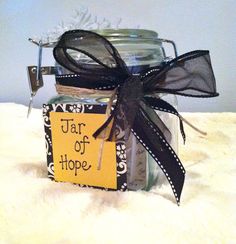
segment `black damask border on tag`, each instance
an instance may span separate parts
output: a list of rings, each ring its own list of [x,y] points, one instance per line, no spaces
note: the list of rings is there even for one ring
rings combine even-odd
[[[46,151],[47,159],[48,177],[54,181],[54,164],[53,159],[52,140],[50,114],[51,111],[56,112],[79,113],[88,113],[101,114],[105,114],[106,110],[106,104],[43,104],[43,111],[44,125],[45,135]],[[75,184],[82,187],[86,187],[106,190],[110,190],[115,191],[113,190],[126,191],[127,189],[127,173],[126,150],[126,146],[124,138],[124,129],[116,127],[116,132],[117,138],[116,145],[116,151],[117,173],[117,189],[113,189],[95,186],[86,185],[80,184]]]

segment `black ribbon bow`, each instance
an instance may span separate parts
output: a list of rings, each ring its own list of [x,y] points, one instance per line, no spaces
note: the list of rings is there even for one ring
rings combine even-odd
[[[72,30],[64,33],[61,37],[53,51],[54,57],[59,64],[78,75],[75,76],[57,76],[57,83],[64,85],[81,87],[90,89],[109,90],[117,89],[117,100],[115,106],[106,122],[94,133],[94,137],[99,136],[104,129],[111,124],[111,128],[108,140],[114,139],[116,125],[122,121],[125,130],[126,140],[131,131],[142,144],[161,168],[168,180],[171,186],[178,205],[179,204],[185,176],[185,170],[178,157],[170,145],[171,133],[153,109],[174,114],[179,117],[181,132],[185,141],[185,136],[182,121],[180,116],[174,107],[160,98],[157,94],[164,93],[195,97],[213,97],[217,96],[215,79],[210,60],[209,51],[201,50],[193,51],[180,56],[159,66],[150,68],[137,74],[132,74],[114,46],[105,38],[93,32],[84,30]],[[78,57],[74,57],[70,54],[70,50],[78,52]]]

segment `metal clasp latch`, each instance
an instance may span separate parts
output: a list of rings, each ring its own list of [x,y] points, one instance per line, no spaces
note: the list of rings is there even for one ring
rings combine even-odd
[[[39,48],[38,53],[38,65],[36,66],[28,66],[27,69],[29,85],[31,93],[28,109],[28,112],[27,117],[28,117],[31,111],[33,103],[33,98],[36,94],[39,89],[44,86],[43,79],[43,75],[50,75],[55,74],[55,67],[51,66],[49,66],[41,67],[42,59],[42,50],[43,46],[41,41],[36,43],[36,42],[31,39],[28,39],[32,42],[37,45],[38,45]]]
[[[176,58],[178,56],[177,49],[175,42],[171,40],[159,38],[158,39],[160,42],[170,44],[172,46],[174,53],[174,57]],[[171,59],[173,59],[167,56],[166,57],[166,53],[164,47],[162,47],[162,49],[164,56],[165,60],[167,60],[167,61]]]
[[[27,68],[29,84],[31,93],[32,93],[35,95],[40,88],[43,87],[44,83],[43,82],[43,75],[51,75],[55,74],[55,67],[53,66],[45,66],[40,68],[40,70],[39,71],[37,66],[28,66]],[[38,74],[40,75],[37,75]]]

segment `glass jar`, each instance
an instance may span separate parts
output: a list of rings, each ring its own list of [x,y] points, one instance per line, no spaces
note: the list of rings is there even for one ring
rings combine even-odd
[[[132,74],[137,74],[145,69],[159,65],[167,59],[163,45],[162,39],[158,39],[158,34],[155,32],[150,30],[134,29],[105,29],[101,30],[93,30],[108,39],[116,48]],[[127,173],[127,186],[129,190],[137,190],[141,189],[145,190],[149,190],[154,186],[162,183],[165,179],[165,177],[158,165],[139,142],[133,134],[131,133],[126,145]],[[50,99],[48,103],[70,103],[95,104],[105,104],[109,101],[109,97],[104,96],[97,94],[92,94],[94,95],[78,96],[59,95]],[[177,152],[178,141],[177,134],[177,118],[172,114],[156,111],[156,112],[170,131],[172,135],[171,141],[169,142],[173,149]],[[69,50],[69,55],[73,57],[73,59],[77,60],[79,59],[90,64],[94,64],[92,60],[81,54],[72,50]],[[177,100],[175,96],[170,94],[159,94],[159,97],[168,102],[177,109]],[[71,74],[72,72],[56,63],[56,75]]]

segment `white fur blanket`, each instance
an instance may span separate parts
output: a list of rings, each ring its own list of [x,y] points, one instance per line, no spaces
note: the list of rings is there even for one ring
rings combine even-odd
[[[176,204],[169,185],[164,185],[149,192],[140,191],[136,192],[105,192],[100,190],[80,188],[68,183],[57,183],[47,179],[46,157],[45,150],[43,124],[41,110],[33,109],[30,119],[26,119],[27,107],[20,105],[2,103],[0,107],[1,118],[0,123],[0,243],[44,243],[110,243],[189,243],[236,243],[236,113],[185,113],[184,116],[203,130],[209,132],[207,137],[201,136],[191,129],[185,126],[187,137],[186,146],[180,144],[180,156],[187,172],[180,208]]]

